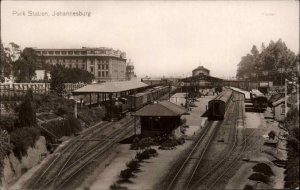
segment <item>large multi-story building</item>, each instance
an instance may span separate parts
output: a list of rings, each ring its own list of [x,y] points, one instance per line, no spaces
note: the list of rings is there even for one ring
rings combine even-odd
[[[98,48],[92,48],[84,47],[80,49],[35,49],[40,61],[51,65],[60,64],[66,67],[71,68],[77,68],[81,69],[86,70],[94,75],[97,81],[112,81],[127,80],[126,71],[126,53],[119,50],[115,50],[111,48],[102,47]]]

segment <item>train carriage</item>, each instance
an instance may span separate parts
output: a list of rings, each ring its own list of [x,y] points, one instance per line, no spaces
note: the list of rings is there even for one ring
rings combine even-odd
[[[228,90],[224,91],[218,95],[212,100],[211,99],[208,103],[208,120],[223,120],[227,108],[232,98],[233,93],[232,90]]]
[[[255,111],[261,112],[265,111],[268,105],[268,101],[266,96],[258,90],[256,89],[252,89],[250,95],[253,103],[253,107]]]

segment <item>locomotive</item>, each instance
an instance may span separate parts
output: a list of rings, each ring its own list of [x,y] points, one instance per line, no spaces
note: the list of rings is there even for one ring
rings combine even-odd
[[[226,90],[222,92],[213,99],[208,102],[208,120],[223,120],[227,108],[232,98],[233,94],[232,90],[226,89],[228,90]]]
[[[258,90],[256,89],[252,89],[250,93],[250,96],[253,103],[253,107],[255,111],[262,112],[264,112],[266,109],[268,105],[267,97],[262,93]]]

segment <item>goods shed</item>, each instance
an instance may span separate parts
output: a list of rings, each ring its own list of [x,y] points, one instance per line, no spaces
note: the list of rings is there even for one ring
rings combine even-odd
[[[148,85],[142,82],[138,81],[117,81],[113,82],[109,82],[93,84],[89,84],[72,92],[72,93],[75,98],[76,99],[80,99],[80,101],[85,98],[87,97],[89,105],[94,104],[98,104],[103,101],[112,100],[110,99],[115,98],[135,93],[145,89]]]
[[[168,101],[162,101],[160,102],[155,102],[144,107],[139,110],[133,114],[134,116],[139,117],[140,117],[141,125],[141,134],[147,136],[152,136],[165,134],[172,135],[176,137],[182,136],[179,128],[180,124],[180,118],[183,114],[187,112],[187,110],[182,107]]]

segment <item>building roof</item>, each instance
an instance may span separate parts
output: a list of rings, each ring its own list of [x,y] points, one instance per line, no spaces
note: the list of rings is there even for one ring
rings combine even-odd
[[[121,92],[125,91],[132,90],[148,86],[148,85],[142,82],[133,80],[131,81],[119,81],[109,82],[94,84],[89,84],[85,86],[74,91],[73,94],[96,93],[112,93]]]
[[[182,82],[196,82],[201,80],[214,82],[217,81],[222,81],[224,80],[219,78],[206,75],[196,75],[198,76],[194,76],[180,79],[179,81]]]
[[[188,95],[185,93],[178,93],[174,94],[171,98],[184,98]]]
[[[284,94],[280,93],[276,94],[271,95],[270,99],[269,97],[269,102],[273,103],[280,99],[284,97]]]
[[[288,97],[287,102],[287,104],[290,105],[295,105],[297,102],[297,98],[296,94],[292,94]],[[271,104],[273,105],[271,106],[275,107],[283,103],[285,103],[285,97],[283,97],[281,98]]]
[[[244,90],[234,87],[230,87],[230,89],[232,89],[234,91],[244,94],[245,98],[246,99],[250,99],[251,97],[250,96],[250,92]]]
[[[160,101],[162,102],[157,102],[146,106],[135,112],[134,116],[180,116],[188,111],[182,107],[168,101]]]
[[[272,103],[272,106],[275,107],[283,103],[285,103],[285,97],[282,98]]]
[[[209,71],[208,69],[202,66],[198,66],[197,68],[192,71],[200,70],[204,70]]]

